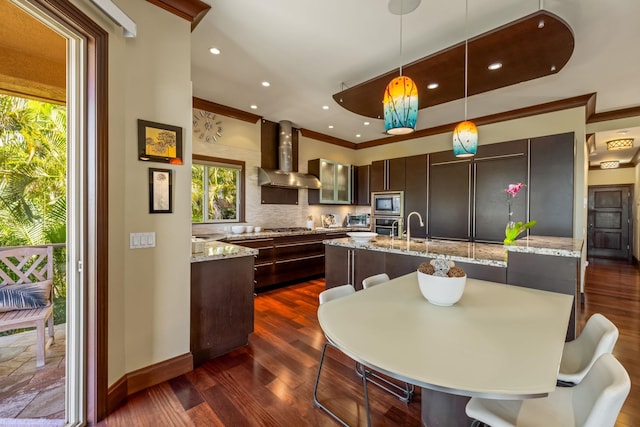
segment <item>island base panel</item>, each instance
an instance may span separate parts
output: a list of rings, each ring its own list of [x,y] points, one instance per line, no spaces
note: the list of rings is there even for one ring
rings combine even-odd
[[[466,427],[470,426],[473,419],[467,416],[465,410],[466,405],[471,398],[467,396],[461,396],[433,390],[422,388],[421,393],[421,415],[422,425],[426,427]]]

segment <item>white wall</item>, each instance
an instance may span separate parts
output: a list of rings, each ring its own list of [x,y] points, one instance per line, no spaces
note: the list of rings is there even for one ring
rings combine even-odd
[[[87,0],[75,0],[74,4],[109,32],[109,219],[108,384],[112,384],[127,373],[189,352],[190,302],[190,218],[191,110],[190,47],[190,23],[143,0],[115,0],[116,4],[137,23],[137,38],[123,39],[122,29],[114,24]],[[185,164],[181,166],[137,161],[137,119],[142,119],[179,126],[184,129],[183,152]],[[148,171],[150,167],[171,169],[173,173],[173,214],[148,214]],[[133,232],[156,232],[156,248],[129,250],[129,234]]]

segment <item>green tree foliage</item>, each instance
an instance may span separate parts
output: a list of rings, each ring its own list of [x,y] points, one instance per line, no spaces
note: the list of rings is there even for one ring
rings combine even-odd
[[[0,95],[0,214],[3,220],[0,226],[0,246],[37,245],[48,243],[64,243],[66,238],[66,107],[2,95]]]
[[[238,175],[240,171],[234,168],[218,166],[211,166],[199,164],[193,164],[192,169],[192,222],[200,222],[238,219],[237,205],[238,189]],[[206,213],[205,210],[205,175],[206,177],[207,190],[206,199]]]

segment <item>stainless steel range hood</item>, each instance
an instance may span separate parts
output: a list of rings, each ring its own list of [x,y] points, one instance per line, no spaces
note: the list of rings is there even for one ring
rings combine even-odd
[[[278,149],[279,169],[268,169],[258,168],[258,184],[261,186],[271,186],[289,188],[302,188],[321,189],[321,184],[318,178],[310,174],[301,173],[292,171],[292,123],[289,121],[280,121],[280,128]]]
[[[290,188],[305,188],[320,189],[321,187],[320,181],[313,175],[295,172],[285,172],[281,170],[273,170],[258,168],[258,184],[261,186],[270,186]]]

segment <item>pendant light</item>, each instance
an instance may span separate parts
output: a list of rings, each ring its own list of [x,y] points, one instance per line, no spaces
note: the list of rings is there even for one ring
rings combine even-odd
[[[465,78],[464,111],[465,120],[457,125],[453,132],[453,149],[455,157],[470,157],[476,154],[478,142],[478,131],[476,125],[467,119],[468,76],[468,0],[466,0],[465,19],[465,68],[464,72]]]
[[[418,111],[418,95],[417,86],[411,78],[402,75],[402,16],[404,13],[404,0],[400,0],[400,75],[392,80],[385,89],[383,102],[384,106],[384,117],[386,133],[392,135],[401,135],[411,133],[415,131]]]

